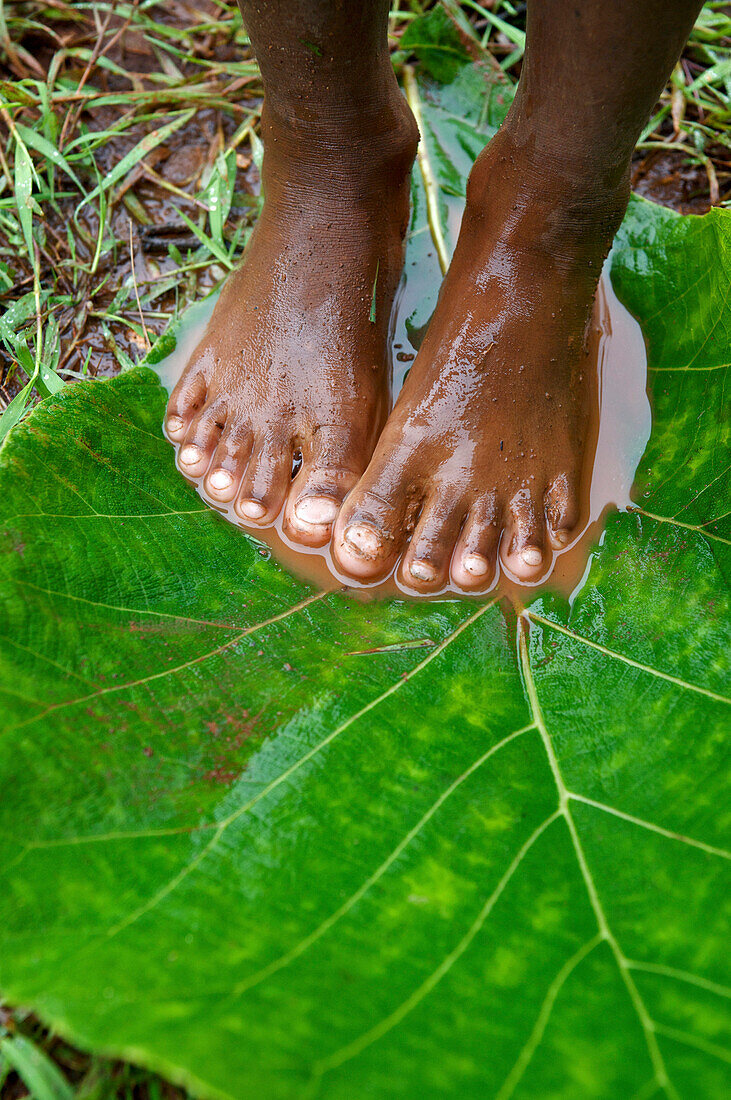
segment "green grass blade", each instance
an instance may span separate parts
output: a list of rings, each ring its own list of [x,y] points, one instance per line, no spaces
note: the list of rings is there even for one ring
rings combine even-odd
[[[135,147],[118,162],[112,170],[85,198],[77,209],[96,198],[100,193],[107,190],[127,175],[135,165],[154,149],[165,141],[176,131],[190,120],[195,113],[195,108],[182,112],[179,116],[163,126],[152,131],[139,141]]]
[[[15,195],[15,202],[27,250],[32,263],[34,259],[34,248],[32,232],[32,222],[33,218],[32,203],[33,168],[30,156],[22,141],[16,140],[16,146],[14,175]]]
[[[474,0],[463,0],[464,4],[476,12],[496,29],[503,33],[508,40],[522,49],[524,49],[526,36],[524,32],[502,19]]]
[[[21,123],[16,123],[16,129],[26,146],[30,146],[40,153],[69,176],[83,194],[85,192],[85,188],[64,157],[45,137]]]
[[[0,1052],[24,1083],[34,1100],[73,1100],[73,1091],[49,1058],[25,1036],[19,1035],[12,1037],[8,1037],[0,1041]]]
[[[20,419],[26,410],[33,386],[33,382],[29,382],[10,402],[0,415],[0,441],[2,441],[11,429]]]
[[[373,284],[371,304],[369,318],[370,323],[375,323],[376,319],[377,289],[377,284],[380,262],[380,260],[377,261],[376,271]]]
[[[181,209],[177,212],[181,218],[191,231],[205,248],[223,264],[230,270],[233,268],[233,261],[221,245],[210,237],[193,222]]]

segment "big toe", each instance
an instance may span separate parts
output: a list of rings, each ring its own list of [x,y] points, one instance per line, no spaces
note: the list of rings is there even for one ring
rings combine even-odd
[[[295,542],[310,546],[323,546],[330,540],[333,526],[343,501],[356,484],[367,462],[367,457],[359,453],[359,448],[352,446],[345,429],[318,431],[311,444],[303,448],[303,464],[290,489],[285,510],[283,528],[288,537]]]
[[[372,461],[361,480],[342,506],[334,528],[332,553],[335,563],[345,575],[361,581],[373,581],[384,577],[393,567],[408,537],[417,501],[397,455],[387,455]]]

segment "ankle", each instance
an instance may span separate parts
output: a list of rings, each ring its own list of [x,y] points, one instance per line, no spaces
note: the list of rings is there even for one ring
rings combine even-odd
[[[596,263],[600,268],[622,220],[630,195],[629,169],[621,170],[602,176],[589,161],[570,156],[557,149],[554,155],[536,157],[531,149],[516,142],[509,129],[503,128],[476,161],[468,180],[466,217],[476,223],[487,218],[493,225],[496,215],[502,217],[508,237],[525,238],[526,247],[549,253],[558,260]]]
[[[265,102],[262,118],[262,134],[265,154],[264,171],[272,167],[279,175],[283,170],[293,177],[297,174],[303,181],[322,182],[331,190],[341,184],[350,186],[359,178],[364,189],[390,190],[394,186],[400,186],[409,175],[418,143],[418,128],[406,101],[394,83],[394,88],[375,100],[366,98],[365,103],[356,105],[349,100],[325,107],[314,114],[310,111],[281,113]]]

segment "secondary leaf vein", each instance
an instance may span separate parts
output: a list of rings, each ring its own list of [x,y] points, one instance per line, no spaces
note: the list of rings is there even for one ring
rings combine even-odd
[[[421,661],[377,697],[372,700],[325,737],[255,795],[220,822],[208,844],[164,886],[148,901],[109,930],[107,935],[114,936],[157,906],[179,886],[215,847],[228,828],[245,813],[310,760],[354,723],[399,690],[416,675],[438,657],[441,652],[465,630],[484,615],[495,604],[493,600],[468,617]]]
[[[729,860],[731,855],[728,851],[708,844],[704,842],[668,829],[582,795],[568,791],[566,796],[570,800],[574,800],[621,819],[629,823],[656,833],[668,839],[680,842],[703,851],[708,854]]]
[[[347,900],[314,930],[286,953],[239,983],[233,990],[233,996],[238,997],[293,961],[328,931],[357,904],[373,885],[378,882],[441,807],[466,780],[495,754],[523,734],[535,729],[535,725],[531,724],[508,735],[483,754],[464,772],[448,786],[381,864]]]
[[[562,625],[543,617],[532,611],[526,611],[526,617],[535,622],[561,633],[602,653],[606,656],[620,661],[630,666],[683,688],[703,695],[721,703],[731,704],[731,699],[703,687],[696,685],[637,661],[625,655],[612,650],[598,643],[572,631]]]

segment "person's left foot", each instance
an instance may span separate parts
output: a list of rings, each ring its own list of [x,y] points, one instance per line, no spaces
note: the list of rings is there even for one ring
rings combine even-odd
[[[580,490],[590,409],[594,395],[586,336],[599,273],[626,201],[624,193],[599,198],[567,187],[560,175],[522,163],[507,135],[500,135],[481,156],[470,178],[467,206],[457,248],[425,339],[363,477],[342,506],[333,535],[333,556],[343,573],[364,582],[387,575],[402,554],[400,581],[417,592],[438,591],[450,580],[464,590],[486,589],[495,578],[498,550],[504,564],[518,580],[533,581],[546,571],[554,554],[575,538],[580,517]]]

